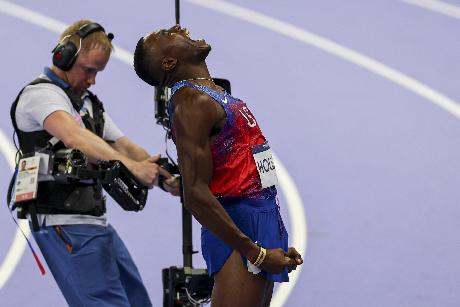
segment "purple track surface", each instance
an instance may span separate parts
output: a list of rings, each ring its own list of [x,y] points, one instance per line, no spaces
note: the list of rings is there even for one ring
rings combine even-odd
[[[192,38],[205,38],[213,47],[208,62],[212,76],[230,79],[233,93],[248,103],[269,140],[272,148],[291,176],[299,192],[308,223],[307,230],[308,244],[301,273],[284,305],[322,307],[365,306],[460,306],[460,188],[460,112],[446,109],[433,103],[433,99],[401,85],[401,78],[392,80],[334,54],[309,43],[283,34],[281,25],[274,26],[274,19],[265,26],[241,19],[229,10],[219,12],[190,1],[182,0],[181,24],[190,29]],[[308,32],[353,50],[414,79],[440,94],[458,108],[460,99],[460,19],[397,0],[251,1],[236,0],[232,3],[296,27],[300,36]],[[182,264],[181,245],[181,211],[177,200],[155,189],[150,194],[147,206],[141,213],[127,213],[110,201],[109,220],[119,232],[137,263],[155,306],[162,305],[161,268]],[[114,44],[132,54],[138,38],[153,30],[174,25],[174,1],[88,1],[48,1],[17,0],[13,3],[68,25],[79,18],[88,18],[98,22],[115,34]],[[36,77],[51,60],[50,52],[57,40],[57,33],[33,23],[31,18],[22,19],[9,13],[8,2],[0,1],[0,64],[4,71],[0,76],[0,131],[11,141],[12,130],[8,109],[21,87]],[[164,132],[154,121],[153,90],[138,79],[130,65],[112,57],[105,71],[99,74],[94,90],[105,104],[106,108],[125,133],[152,153],[164,153]],[[0,306],[64,306],[65,302],[50,273],[42,278],[30,252],[26,249],[13,273],[0,290]],[[10,248],[17,229],[4,204],[0,216],[0,265]],[[11,172],[7,157],[1,156],[0,198],[4,201]],[[282,213],[292,234],[291,216],[300,213],[288,211],[286,196],[281,193]],[[199,224],[194,224],[194,247],[199,250]],[[194,267],[204,267],[203,260],[200,254],[194,256]],[[450,0],[449,4],[460,7],[460,0]]]

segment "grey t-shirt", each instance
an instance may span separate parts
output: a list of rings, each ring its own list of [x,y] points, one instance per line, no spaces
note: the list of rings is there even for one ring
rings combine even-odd
[[[81,116],[73,107],[71,101],[62,89],[55,85],[47,83],[40,83],[42,84],[30,85],[25,88],[18,102],[16,112],[16,119],[18,128],[23,131],[28,132],[44,130],[43,125],[46,118],[55,111],[63,111],[67,112],[82,126],[84,126]],[[107,220],[105,214],[99,217],[87,215],[69,214],[39,214],[38,217],[40,225],[46,224],[47,226],[73,224],[93,224],[107,226]],[[103,135],[104,140],[115,141],[124,136],[120,129],[117,127],[108,114],[104,111],[104,117],[105,121]],[[83,95],[84,105],[80,113],[88,111],[91,117],[93,116],[92,104],[87,95]],[[46,75],[43,74],[38,77],[50,80]],[[40,180],[46,180],[51,178],[40,178]]]

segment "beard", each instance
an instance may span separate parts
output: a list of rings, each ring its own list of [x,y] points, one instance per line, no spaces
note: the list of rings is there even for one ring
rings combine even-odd
[[[196,49],[196,58],[200,61],[205,61],[211,50],[212,49],[210,45],[207,45],[207,46],[199,48]]]

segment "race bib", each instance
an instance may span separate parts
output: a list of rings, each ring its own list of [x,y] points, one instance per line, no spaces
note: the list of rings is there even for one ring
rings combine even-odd
[[[254,159],[256,166],[257,171],[258,171],[262,187],[265,188],[273,186],[277,184],[277,180],[276,171],[271,151],[268,143],[253,146],[252,150]]]

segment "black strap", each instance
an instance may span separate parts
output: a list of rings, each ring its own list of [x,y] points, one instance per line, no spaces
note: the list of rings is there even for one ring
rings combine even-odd
[[[72,105],[77,112],[79,112],[83,105],[83,100],[77,95],[69,88],[62,87],[58,84],[47,79],[41,78],[37,78],[31,82],[20,91],[17,96],[10,109],[10,115],[13,126],[18,138],[20,148],[24,147],[24,141],[23,132],[18,128],[16,118],[16,111],[20,96],[21,96],[25,88],[30,85],[34,85],[42,83],[54,84],[60,88],[64,91],[71,101]]]
[[[82,115],[82,120],[86,128],[92,131],[97,135],[103,139],[103,134],[105,121],[103,116],[104,110],[102,102],[98,98],[97,96],[92,93],[93,92],[88,91],[88,95],[90,100],[92,104],[93,116],[90,116],[88,110],[83,117]]]
[[[86,37],[92,33],[102,31],[100,32],[105,32],[105,30],[100,24],[96,23],[88,23],[79,28],[76,32],[76,34],[82,38],[82,39]]]
[[[36,232],[40,230],[40,227],[38,221],[36,206],[34,202],[31,202],[27,204],[27,210],[30,215],[32,224],[33,231]]]
[[[88,95],[90,100],[92,104],[93,113],[92,122],[93,127],[92,125],[93,130],[98,136],[102,138],[103,136],[104,126],[105,124],[104,115],[103,115],[105,111],[102,103],[97,96],[92,93],[92,92],[88,90]]]
[[[18,138],[19,145],[21,148],[21,144],[23,144],[22,139],[22,135],[18,132],[20,131],[17,125],[16,118],[16,112],[17,106],[19,99],[25,88],[25,86],[18,94],[10,109],[10,115],[13,126],[15,131]]]

